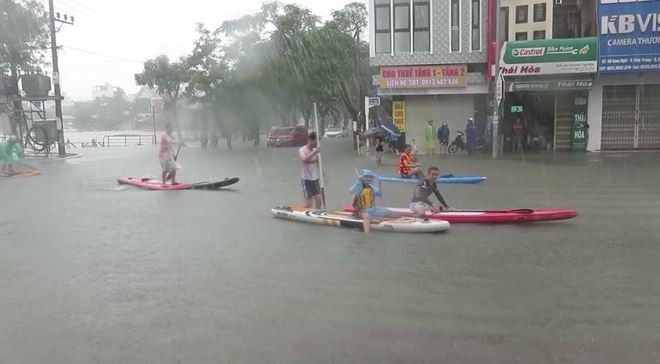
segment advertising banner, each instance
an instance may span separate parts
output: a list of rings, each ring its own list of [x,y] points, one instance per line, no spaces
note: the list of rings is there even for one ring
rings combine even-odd
[[[405,102],[401,101],[396,101],[392,103],[393,115],[392,119],[393,123],[401,133],[405,132],[406,123],[405,116]]]
[[[381,67],[379,75],[379,88],[400,89],[411,89],[426,88],[430,89],[439,88],[455,88],[466,87],[467,65],[444,65],[440,66],[409,66],[387,67]]]
[[[599,53],[599,73],[614,73],[660,71],[660,0],[598,0]]]
[[[505,76],[543,75],[554,74],[595,73],[597,68],[597,37],[587,38],[555,39],[524,41],[512,41],[506,42],[503,48],[500,65],[500,72]]]

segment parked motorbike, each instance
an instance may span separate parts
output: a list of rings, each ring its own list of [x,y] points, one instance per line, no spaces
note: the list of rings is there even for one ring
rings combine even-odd
[[[453,142],[449,145],[448,150],[448,152],[452,154],[456,153],[459,149],[464,150],[468,149],[467,148],[463,138],[464,134],[462,131],[457,131],[457,135]]]

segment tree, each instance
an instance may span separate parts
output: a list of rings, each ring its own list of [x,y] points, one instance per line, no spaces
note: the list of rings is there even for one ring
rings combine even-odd
[[[189,81],[189,74],[185,65],[185,60],[181,60],[177,62],[171,62],[165,54],[145,62],[143,72],[135,75],[135,79],[138,85],[146,85],[152,88],[155,87],[158,93],[162,98],[164,103],[164,108],[171,113],[174,123],[175,123],[180,140],[183,140],[180,125],[177,118],[177,105],[181,91]]]
[[[11,73],[13,78],[21,71],[38,71],[45,62],[43,51],[47,49],[49,41],[48,15],[42,3],[37,0],[1,0],[0,5],[0,74]]]
[[[9,74],[12,86],[18,91],[19,72],[30,71],[40,71],[40,67],[46,63],[43,51],[47,49],[49,38],[48,16],[42,3],[37,0],[0,0],[0,76]],[[12,128],[15,135],[18,121],[12,118]],[[22,106],[20,102],[14,101],[15,110],[21,110]]]
[[[332,12],[334,25],[344,33],[352,36],[353,40],[352,50],[353,56],[353,81],[355,85],[354,93],[353,97],[349,97],[347,88],[343,87],[342,97],[353,119],[359,122],[358,117],[358,110],[361,110],[362,101],[367,94],[367,87],[370,83],[370,75],[368,65],[368,46],[365,45],[361,38],[364,33],[367,26],[367,11],[364,3],[353,2],[344,6],[344,9]],[[354,147],[357,147],[357,141],[354,135]],[[354,104],[349,100],[354,100]],[[362,128],[363,124],[358,127]],[[363,62],[366,58],[367,62]]]

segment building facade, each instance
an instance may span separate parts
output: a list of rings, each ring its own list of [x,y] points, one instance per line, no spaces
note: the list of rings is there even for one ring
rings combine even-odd
[[[633,1],[629,0],[596,0],[598,8],[599,44],[598,75],[590,92],[589,117],[590,122],[589,139],[589,150],[619,150],[656,149],[660,148],[660,0]]]
[[[497,28],[501,42],[499,63],[503,79],[499,144],[505,153],[513,149],[513,124],[520,120],[524,126],[523,144],[526,150],[577,151],[660,149],[660,0],[501,0],[499,12],[501,23],[494,28],[495,0],[369,0],[370,46],[370,64],[378,69],[376,94],[392,101],[392,120],[406,135],[406,142],[423,145],[426,120],[433,119],[436,127],[443,122],[448,122],[454,138],[456,130],[463,130],[467,117],[473,117],[483,133],[489,117],[489,91],[494,92],[491,64],[495,63],[493,34]]]
[[[429,119],[433,120],[436,128],[443,122],[448,123],[453,138],[456,130],[464,130],[468,118],[472,116],[482,127],[486,122],[486,109],[488,90],[486,79],[486,23],[487,0],[369,0],[370,65],[379,70],[375,80],[377,95],[392,102],[392,121],[403,134],[406,143],[416,143],[420,152],[424,150],[425,128]]]

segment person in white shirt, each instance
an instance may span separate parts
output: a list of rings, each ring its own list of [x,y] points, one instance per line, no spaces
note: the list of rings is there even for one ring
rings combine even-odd
[[[319,158],[320,148],[318,147],[317,136],[315,132],[309,134],[307,145],[300,148],[298,152],[302,167],[302,183],[306,209],[307,208],[311,208],[322,209],[322,201],[321,190],[319,180],[320,176],[319,169]]]
[[[171,180],[172,185],[176,184],[176,172],[177,170],[176,153],[178,142],[173,133],[172,124],[168,123],[165,126],[166,132],[162,135],[160,143],[159,158],[162,168],[162,178],[163,184],[166,184],[168,180]]]

